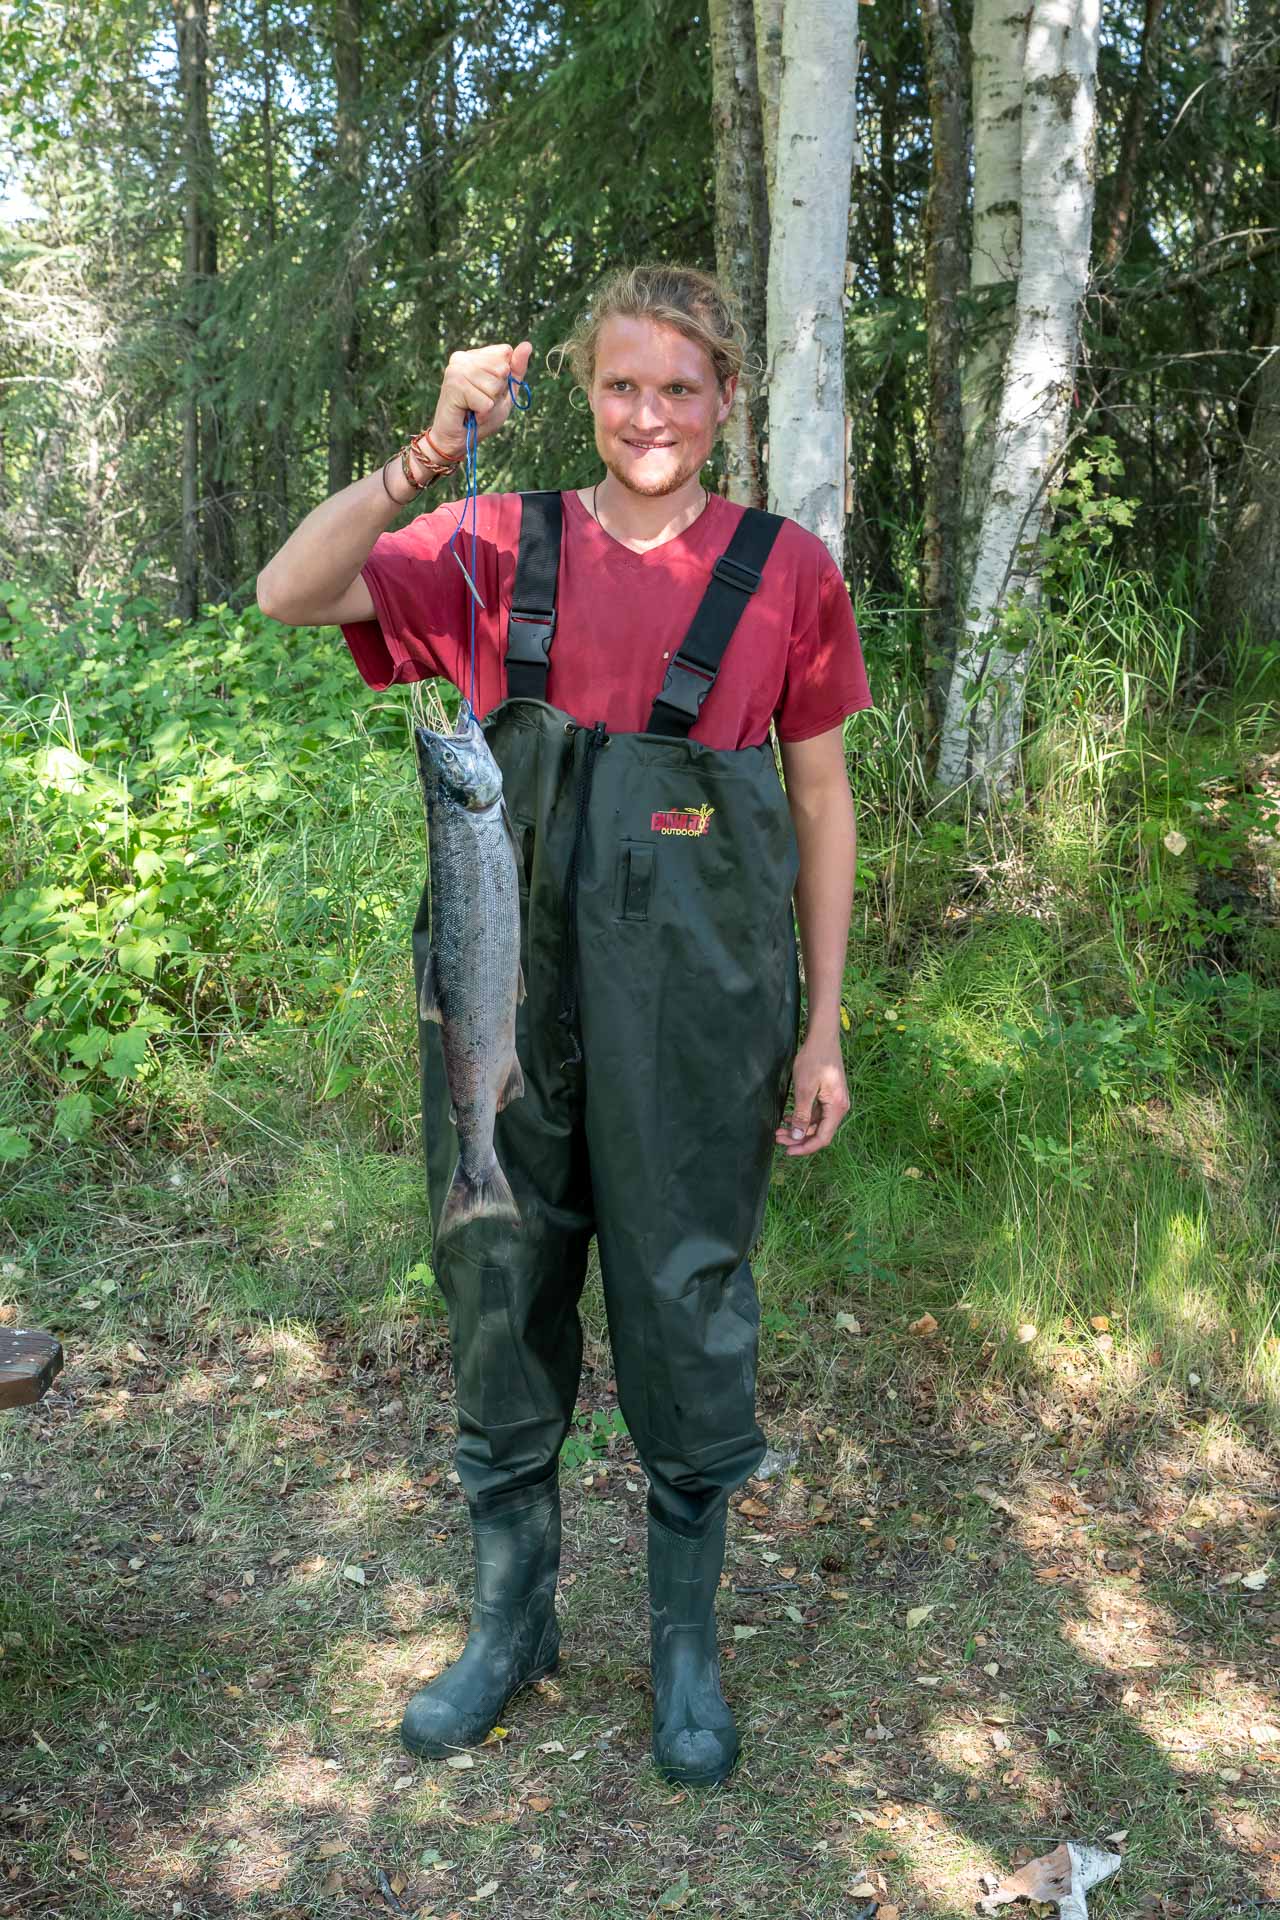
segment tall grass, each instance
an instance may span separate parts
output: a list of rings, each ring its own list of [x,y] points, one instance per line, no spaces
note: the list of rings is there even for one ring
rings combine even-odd
[[[1276,836],[1280,723],[1276,663],[1243,647],[1212,654],[1179,585],[1082,563],[1061,589],[1029,667],[1024,784],[1015,805],[962,823],[930,809],[906,619],[860,609],[877,706],[847,730],[860,834],[859,883],[845,994],[852,1119],[825,1158],[780,1169],[761,1265],[767,1339],[801,1344],[815,1292],[894,1336],[929,1311],[956,1345],[955,1391],[992,1366],[1020,1380],[1069,1346],[1117,1390],[1214,1394],[1233,1407],[1280,1393],[1274,1134],[1280,1001]],[[8,1185],[1,1289],[48,1318],[114,1311],[103,1273],[137,1295],[159,1286],[205,1312],[304,1312],[321,1297],[352,1313],[418,1311],[431,1294],[420,1193],[408,938],[425,854],[404,695],[364,695],[335,632],[294,633],[222,607],[184,629],[127,595],[84,607],[59,631],[16,594],[0,633],[0,741],[6,762],[0,1143]]]

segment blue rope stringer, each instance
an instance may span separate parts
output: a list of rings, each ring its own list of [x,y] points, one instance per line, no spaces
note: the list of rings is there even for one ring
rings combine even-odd
[[[448,543],[449,549],[463,574],[469,590],[469,706],[475,711],[477,686],[476,609],[485,607],[476,582],[477,554],[478,451],[478,427],[475,412],[468,411],[465,417],[465,442],[464,465],[465,489],[462,512]],[[525,379],[517,380],[509,373],[507,377],[508,391],[514,410],[524,413],[531,408],[531,392]],[[456,544],[470,516],[470,570],[463,561]]]

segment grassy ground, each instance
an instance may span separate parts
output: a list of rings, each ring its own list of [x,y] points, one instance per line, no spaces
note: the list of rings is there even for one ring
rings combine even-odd
[[[1076,609],[1081,635],[1032,686],[1026,806],[968,827],[929,814],[902,717],[912,699],[887,629],[870,652],[881,706],[852,739],[862,867],[845,994],[852,1117],[829,1154],[780,1169],[760,1254],[762,1408],[773,1469],[736,1501],[720,1612],[726,1683],[745,1737],[741,1771],[714,1794],[673,1791],[649,1767],[643,1481],[617,1416],[598,1287],[590,1286],[580,1424],[566,1449],[565,1666],[466,1767],[408,1762],[394,1734],[406,1694],[461,1649],[470,1590],[465,1508],[450,1472],[452,1401],[418,1165],[407,937],[423,852],[402,708],[392,698],[351,713],[353,684],[329,636],[289,636],[218,613],[180,635],[108,607],[68,642],[31,615],[0,672],[0,739],[11,802],[0,891],[0,1317],[59,1330],[70,1364],[43,1406],[0,1418],[0,1914],[55,1915],[582,1915],[956,1916],[1038,1842],[1122,1834],[1123,1871],[1092,1897],[1093,1914],[1220,1920],[1280,1902],[1280,1280],[1275,1128],[1280,1072],[1280,700],[1236,660],[1219,698],[1184,679],[1173,603],[1107,625],[1113,601]]]
[[[789,1214],[817,1173],[788,1169],[761,1264],[766,1311],[761,1403],[777,1469],[737,1501],[720,1612],[727,1689],[745,1734],[741,1772],[716,1793],[674,1791],[649,1766],[643,1480],[616,1422],[599,1290],[590,1288],[581,1434],[566,1453],[565,1664],[558,1678],[514,1703],[506,1732],[464,1767],[409,1762],[394,1735],[406,1694],[461,1649],[469,1595],[466,1509],[450,1470],[452,1419],[444,1328],[429,1287],[388,1284],[392,1244],[425,1228],[414,1161],[361,1151],[332,1127],[290,1140],[284,1087],[270,1110],[66,1201],[62,1258],[82,1283],[64,1335],[72,1358],[56,1393],[1,1425],[0,1913],[65,1915],[409,1912],[424,1915],[840,1914],[959,1916],[1026,1843],[1125,1832],[1123,1873],[1093,1897],[1096,1915],[1177,1914],[1207,1920],[1280,1899],[1280,1557],[1273,1555],[1280,1496],[1264,1407],[1142,1361],[1130,1339],[1083,1325],[1001,1345],[982,1309],[939,1298],[919,1313],[874,1270],[800,1299],[781,1273]],[[10,1265],[9,1293],[42,1294]],[[261,1157],[261,1129],[278,1135],[274,1165]]]

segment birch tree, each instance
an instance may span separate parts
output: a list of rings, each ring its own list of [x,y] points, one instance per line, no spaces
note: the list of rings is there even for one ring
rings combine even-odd
[[[1048,516],[1049,492],[1065,450],[1079,339],[1080,311],[1089,276],[1100,0],[1034,0],[1026,28],[1021,78],[1018,163],[1009,199],[1019,209],[1017,297],[990,447],[989,474],[964,602],[963,636],[949,685],[936,780],[939,798],[968,787],[975,804],[984,809],[1012,787],[1022,722],[1026,653],[1009,632],[1013,609],[1037,604],[1040,574],[1039,541]],[[987,468],[986,449],[971,443],[967,457],[971,475]],[[1022,21],[1005,19],[1006,32],[1015,43],[1022,43]],[[993,9],[979,1],[983,27],[990,27]]]
[[[770,244],[768,284],[769,503],[773,510],[788,515],[819,535],[843,568],[846,468],[844,385],[844,296],[846,248],[855,130],[855,83],[857,60],[857,0],[807,0],[784,8],[773,202],[786,216],[776,221]]]

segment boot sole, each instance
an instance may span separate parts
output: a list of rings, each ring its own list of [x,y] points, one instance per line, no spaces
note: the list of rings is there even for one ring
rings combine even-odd
[[[422,1758],[442,1758],[483,1745],[492,1729],[488,1727],[472,1741],[451,1743],[419,1742],[412,1744],[402,1736],[402,1743],[410,1754]],[[493,1724],[498,1724],[501,1716],[522,1691],[557,1672],[561,1663],[558,1654],[554,1659],[520,1682],[499,1705]]]

